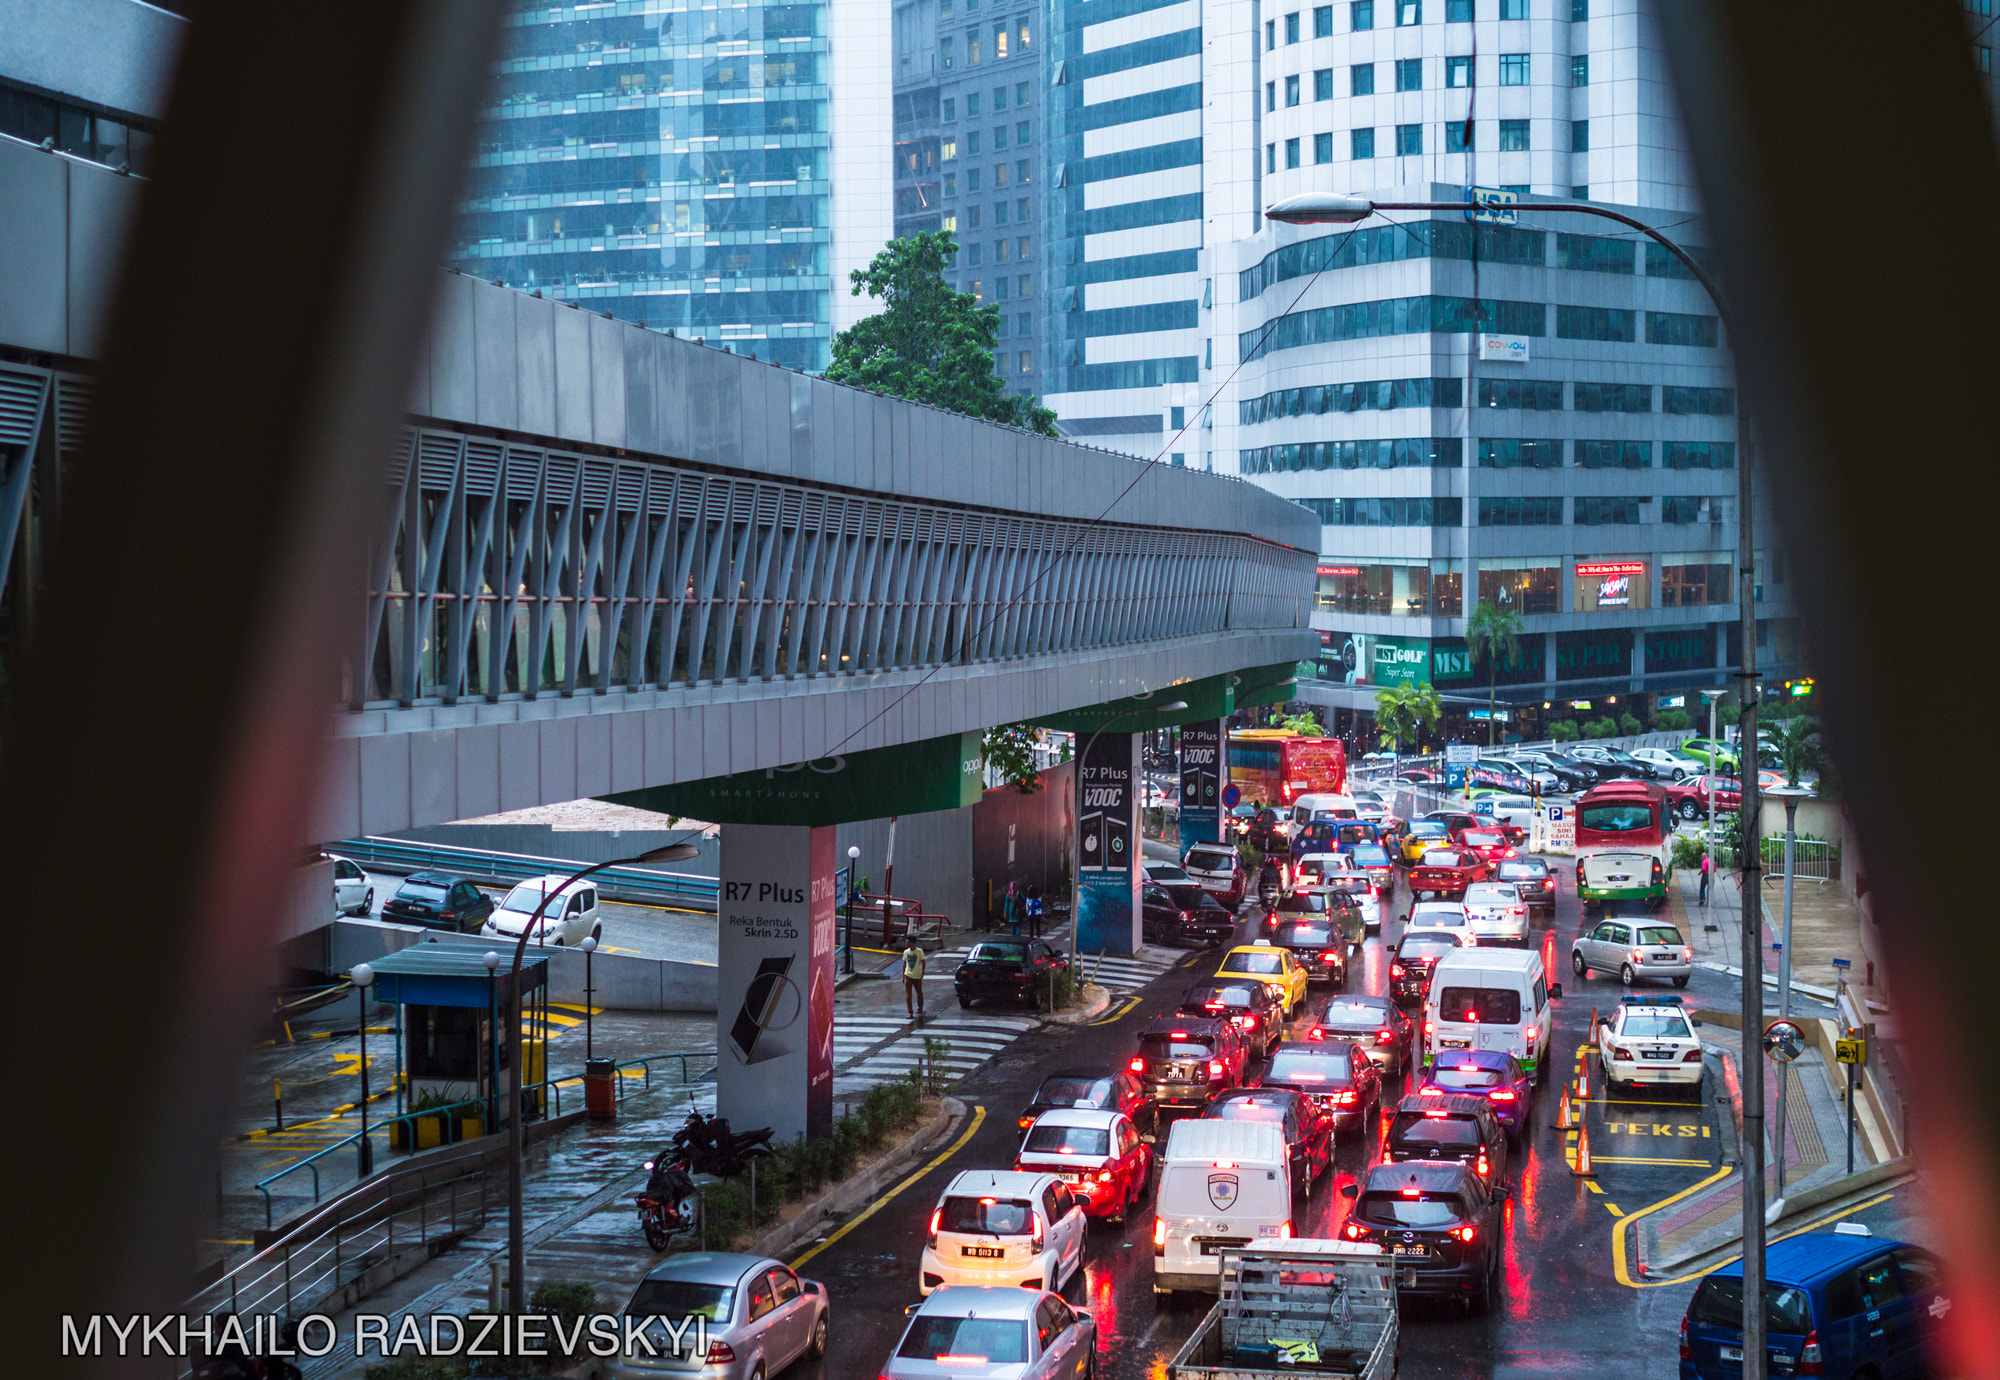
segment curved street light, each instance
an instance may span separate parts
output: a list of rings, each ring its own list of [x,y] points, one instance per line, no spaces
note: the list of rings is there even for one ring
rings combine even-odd
[[[554,888],[544,888],[541,901],[523,928],[515,949],[510,970],[510,992],[516,1006],[508,1034],[512,1053],[508,1115],[509,1185],[509,1310],[517,1314],[525,1312],[522,1171],[524,1139],[521,1098],[522,1036],[521,1025],[524,1014],[519,991],[519,976],[527,944],[540,928],[542,917],[551,900],[582,878],[614,866],[682,861],[699,856],[699,847],[691,843],[677,843],[646,851],[631,857],[600,862],[578,870]],[[489,952],[485,958],[490,972],[496,966],[497,956]]]
[[[1755,913],[1759,889],[1756,686],[1753,482],[1750,449],[1745,443],[1738,458],[1739,617],[1742,639],[1739,676],[1740,722],[1741,791],[1743,920],[1742,931],[1743,1011],[1762,1011],[1760,923]],[[1764,1205],[1763,1071],[1760,1059],[1745,1059],[1743,1069],[1745,1171],[1743,1203],[1744,1353],[1747,1358],[1765,1356],[1763,1312],[1750,1302],[1763,1297]],[[1482,204],[1476,200],[1449,202],[1391,202],[1332,192],[1308,192],[1280,200],[1265,211],[1266,218],[1288,225],[1353,224],[1385,211],[1472,212]],[[1637,218],[1589,202],[1532,202],[1532,211],[1581,214],[1613,221],[1640,232],[1672,254],[1708,294],[1734,342],[1728,309],[1719,287],[1700,264],[1675,241]],[[1748,406],[1738,402],[1739,436],[1747,437]]]

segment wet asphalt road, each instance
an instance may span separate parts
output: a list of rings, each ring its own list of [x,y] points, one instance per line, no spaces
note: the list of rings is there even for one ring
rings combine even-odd
[[[1555,1123],[1560,1090],[1573,1071],[1593,1005],[1614,1005],[1620,992],[1616,979],[1579,983],[1569,968],[1569,948],[1580,918],[1574,896],[1561,897],[1552,928],[1534,931],[1565,994],[1555,1012],[1557,1059],[1537,1100],[1524,1154],[1517,1155],[1504,1266],[1504,1302],[1488,1317],[1470,1317],[1455,1305],[1413,1300],[1405,1303],[1400,1375],[1507,1380],[1568,1376],[1672,1377],[1678,1374],[1676,1331],[1693,1285],[1629,1288],[1614,1275],[1613,1234],[1615,1222],[1713,1175],[1726,1146],[1727,1104],[1714,1106],[1718,1080],[1711,1075],[1703,1098],[1665,1094],[1606,1101],[1597,1087],[1588,1114],[1597,1190],[1571,1173]],[[1186,986],[1215,967],[1216,953],[1195,953],[1145,991],[1141,1004],[1105,1025],[1031,1032],[956,1089],[956,1095],[987,1112],[973,1139],[840,1241],[805,1260],[801,1272],[825,1282],[833,1295],[834,1323],[828,1358],[792,1374],[844,1378],[876,1374],[904,1330],[904,1307],[917,1301],[916,1270],[928,1215],[949,1176],[965,1168],[1010,1167],[1016,1142],[1015,1117],[1047,1071],[1061,1065],[1123,1062],[1132,1052],[1136,1032],[1152,1015],[1173,1009]],[[1151,1213],[1139,1212],[1124,1227],[1091,1224],[1084,1275],[1066,1293],[1099,1323],[1099,1374],[1115,1378],[1159,1376],[1200,1319],[1207,1302],[1157,1307],[1151,1287]],[[1300,1235],[1334,1236],[1350,1204],[1338,1192],[1380,1158],[1380,1131],[1341,1140],[1333,1169],[1314,1186],[1298,1217]],[[1350,975],[1350,991],[1384,992],[1389,952],[1402,927],[1392,920],[1384,937],[1371,939]],[[1729,979],[1698,972],[1690,994],[1706,1005],[1734,1008]],[[1408,910],[1406,889],[1391,912]]]

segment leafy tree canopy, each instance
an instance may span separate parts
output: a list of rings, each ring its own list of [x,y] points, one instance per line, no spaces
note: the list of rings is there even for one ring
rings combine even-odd
[[[1050,436],[1057,435],[1054,412],[1027,396],[1009,395],[993,366],[1000,311],[948,286],[942,275],[958,249],[955,238],[948,232],[930,232],[891,241],[866,268],[852,271],[853,294],[879,297],[885,308],[835,336],[827,379]]]

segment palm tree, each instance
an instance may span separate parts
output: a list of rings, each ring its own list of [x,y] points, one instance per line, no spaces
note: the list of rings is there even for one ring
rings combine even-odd
[[[1787,774],[1787,785],[1797,787],[1802,771],[1820,768],[1822,750],[1817,720],[1811,715],[1800,715],[1771,725],[1767,731]]]
[[[1423,729],[1435,727],[1442,714],[1442,705],[1435,687],[1427,682],[1413,682],[1383,687],[1376,692],[1376,716],[1381,745],[1390,748],[1400,756],[1401,743],[1406,740],[1416,741]]]
[[[1519,613],[1510,608],[1502,609],[1489,600],[1480,600],[1468,621],[1465,636],[1469,656],[1475,664],[1484,659],[1489,667],[1489,747],[1494,745],[1497,722],[1494,716],[1497,700],[1497,674],[1499,662],[1503,656],[1512,660],[1518,653],[1518,638],[1524,630],[1524,621]]]

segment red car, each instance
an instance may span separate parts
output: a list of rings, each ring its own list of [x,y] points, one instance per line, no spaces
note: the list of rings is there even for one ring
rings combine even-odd
[[[1139,1135],[1131,1119],[1116,1111],[1088,1109],[1046,1111],[1029,1129],[1013,1167],[1019,1171],[1058,1174],[1083,1205],[1087,1215],[1122,1223],[1128,1210],[1141,1204],[1150,1184],[1153,1150]]]
[[[1697,776],[1678,782],[1658,783],[1667,795],[1670,809],[1686,821],[1705,817],[1708,809],[1708,792],[1713,782],[1716,812],[1721,813],[1736,813],[1741,807],[1741,784],[1736,778]]]
[[[1419,865],[1410,871],[1409,882],[1414,898],[1461,896],[1472,883],[1484,880],[1491,874],[1494,865],[1470,849],[1445,848],[1426,851]]]
[[[1468,849],[1478,854],[1482,860],[1490,864],[1516,857],[1516,849],[1502,829],[1460,829],[1453,836],[1453,842],[1462,849]]]

